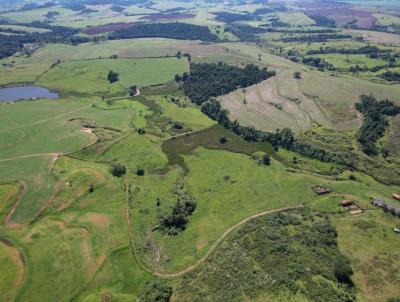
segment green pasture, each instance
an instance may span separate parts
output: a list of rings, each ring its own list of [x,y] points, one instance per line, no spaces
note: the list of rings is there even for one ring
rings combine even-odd
[[[162,111],[162,116],[171,120],[182,123],[184,127],[193,131],[203,130],[215,124],[216,123],[205,115],[201,113],[199,109],[190,104],[190,102],[185,98],[178,98],[183,103],[180,106],[174,103],[170,99],[164,97],[158,96],[160,97],[154,96],[156,97],[149,97],[149,99],[154,99]]]
[[[42,22],[46,20],[46,19],[45,15],[49,12],[56,12],[60,13],[61,16],[67,16],[75,13],[71,10],[67,9],[60,6],[53,6],[46,8],[42,8],[24,11],[9,12],[0,14],[0,17],[2,17],[13,20],[14,21],[20,23],[28,23],[36,21],[40,21]]]
[[[388,85],[375,83],[370,81],[350,76],[342,75],[336,75],[332,76],[327,73],[314,71],[304,73],[303,78],[299,82],[300,89],[305,95],[314,100],[332,122],[338,124],[349,121],[356,120],[357,116],[353,105],[358,101],[361,94],[373,94],[379,99],[389,99],[396,103],[400,102],[400,87],[395,85]]]
[[[355,55],[333,54],[325,54],[321,55],[314,55],[311,57],[318,57],[324,59],[328,63],[333,65],[334,67],[346,70],[357,65],[361,67],[366,67],[371,68],[376,66],[387,65],[387,61],[379,58],[375,59],[370,58],[366,55]]]
[[[66,101],[50,101],[18,102],[1,105],[0,109],[1,123],[2,127],[0,131],[3,138],[0,144],[1,148],[0,159],[5,159],[47,153],[67,153],[81,148],[90,143],[90,137],[81,131],[82,127],[79,123],[69,121],[68,116],[75,114],[79,115],[81,111],[89,108],[90,104],[82,102]]]
[[[10,223],[26,223],[34,220],[41,211],[42,207],[48,202],[55,190],[55,184],[56,180],[51,171],[52,170],[53,160],[52,156],[34,156],[36,157],[24,158],[20,158],[15,160],[3,161],[0,162],[0,179],[3,181],[14,181],[18,180],[23,182],[26,184],[27,190],[15,208],[15,210],[9,218]]]
[[[125,23],[136,22],[143,16],[137,15],[131,16],[117,15],[107,16],[104,15],[96,17],[88,18],[84,18],[77,16],[66,16],[63,18],[57,18],[52,24],[54,25],[67,27],[78,28],[85,28],[87,27],[103,25],[111,23]]]
[[[17,31],[21,31],[29,33],[45,33],[50,31],[47,29],[31,27],[18,25],[0,25],[0,29],[5,29],[5,30],[9,29]]]
[[[386,14],[374,14],[374,15],[377,19],[377,24],[385,26],[395,26],[400,24],[400,17]]]
[[[14,300],[17,289],[19,285],[19,277],[20,279],[24,271],[20,271],[18,254],[17,250],[12,246],[8,246],[8,243],[0,241],[0,263],[2,272],[0,276],[0,295],[5,302],[12,301]]]
[[[159,11],[157,10],[152,9],[135,5],[130,5],[126,7],[125,6],[124,13],[129,14],[137,14],[141,15],[159,13]]]
[[[108,171],[108,165],[80,161],[64,157],[57,161],[54,170],[62,189],[55,201],[46,212],[46,216],[39,220],[31,227],[23,229],[19,234],[21,243],[26,247],[26,263],[28,270],[27,279],[19,292],[19,301],[32,301],[53,300],[68,301],[72,299],[85,300],[92,296],[98,297],[105,292],[132,300],[140,291],[141,286],[149,279],[149,275],[141,270],[133,259],[129,249],[130,244],[124,211],[126,204],[124,188],[122,179],[114,178]],[[94,184],[94,189],[93,193],[88,192],[89,184]],[[95,178],[85,178],[92,173]],[[42,286],[46,279],[46,285]]]
[[[334,219],[335,224],[338,231],[338,241],[341,252],[350,258],[354,272],[353,280],[356,284],[358,289],[357,294],[357,300],[369,302],[372,301],[386,301],[400,296],[400,291],[398,285],[400,281],[400,270],[398,260],[400,256],[398,235],[392,230],[395,226],[399,227],[399,219],[389,214],[385,213],[380,209],[376,209],[369,211],[357,216],[352,216],[338,217]]]
[[[277,16],[279,19],[279,21],[290,24],[292,26],[308,26],[316,24],[313,20],[303,13],[299,12],[295,12],[293,13],[278,13],[271,15],[273,16]]]
[[[288,172],[280,163],[273,161],[271,166],[260,166],[246,155],[232,153],[225,151],[212,151],[200,148],[191,155],[183,156],[190,172],[185,176],[181,176],[179,170],[173,170],[168,173],[168,177],[160,175],[150,175],[137,179],[135,187],[140,188],[134,196],[135,203],[132,212],[132,221],[137,231],[135,235],[138,241],[141,256],[148,265],[160,267],[165,271],[175,271],[186,267],[202,256],[216,239],[229,227],[249,216],[265,210],[300,204],[306,204],[317,197],[311,189],[311,185],[320,184],[331,188],[338,194],[355,195],[362,201],[361,205],[368,206],[368,201],[371,195],[384,196],[388,198],[395,188],[385,187],[370,178],[363,176],[361,182],[347,181],[335,181],[300,172],[296,173]],[[173,203],[175,198],[170,194],[176,190],[176,184],[183,182],[183,189],[188,192],[197,202],[197,208],[191,217],[187,229],[175,236],[163,236],[159,233],[150,234],[146,231],[155,227],[158,223],[158,213]],[[322,210],[325,201],[321,198],[313,202],[313,207],[317,210]],[[153,241],[153,248],[144,249],[143,244],[147,240]],[[162,256],[155,258],[157,249],[162,251]],[[156,205],[157,197],[161,202],[161,206]],[[151,185],[159,182],[156,186]]]
[[[125,92],[131,85],[137,85],[138,87],[163,83],[174,78],[175,74],[180,74],[188,70],[188,64],[186,60],[174,58],[155,58],[153,59],[110,59],[92,60],[72,61],[63,63],[53,68],[38,81],[39,84],[49,88],[64,92],[72,92],[98,94],[120,94]],[[107,79],[108,72],[112,70],[119,74],[119,80],[111,85]]]
[[[7,213],[7,212],[11,207],[13,202],[17,196],[20,189],[20,187],[18,183],[14,182],[9,182],[11,183],[6,183],[0,184],[0,216],[3,220]]]
[[[34,82],[49,68],[51,63],[25,63],[21,61],[17,58],[14,63],[10,66],[0,66],[0,85],[15,85]],[[4,63],[8,64],[11,60],[7,59]]]

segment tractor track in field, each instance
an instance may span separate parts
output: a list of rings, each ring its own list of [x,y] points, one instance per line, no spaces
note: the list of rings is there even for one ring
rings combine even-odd
[[[20,224],[16,223],[11,223],[11,217],[15,211],[15,210],[18,206],[21,200],[25,194],[27,190],[27,186],[25,182],[22,181],[18,181],[19,185],[20,185],[20,189],[17,196],[16,200],[14,204],[10,209],[4,219],[4,226],[7,228],[17,228],[21,226]]]

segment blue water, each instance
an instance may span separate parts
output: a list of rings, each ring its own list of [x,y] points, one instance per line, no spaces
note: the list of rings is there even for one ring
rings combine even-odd
[[[45,88],[40,87],[36,86],[18,86],[20,87],[2,88],[0,90],[0,102],[14,101],[24,99],[58,99],[59,95]]]

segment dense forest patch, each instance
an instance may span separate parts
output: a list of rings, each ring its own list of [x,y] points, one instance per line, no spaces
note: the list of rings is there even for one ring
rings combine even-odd
[[[212,34],[208,27],[176,22],[177,23],[167,23],[139,24],[126,28],[118,30],[109,35],[109,40],[128,39],[137,38],[156,37],[169,38],[173,39],[196,40],[209,41],[213,42],[218,41],[218,37],[216,35]]]
[[[189,76],[185,79],[183,87],[186,95],[195,103],[199,105],[209,100],[210,98],[223,95],[240,88],[244,88],[258,83],[276,74],[274,70],[269,71],[266,67],[261,69],[257,66],[250,64],[243,68],[236,67],[220,62],[216,64],[200,63],[191,64]]]

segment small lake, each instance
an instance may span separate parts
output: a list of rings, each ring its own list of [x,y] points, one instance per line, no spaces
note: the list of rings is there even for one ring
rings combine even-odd
[[[59,95],[45,88],[36,86],[18,86],[20,87],[0,88],[0,102],[4,102],[13,101],[24,99],[58,99]]]

